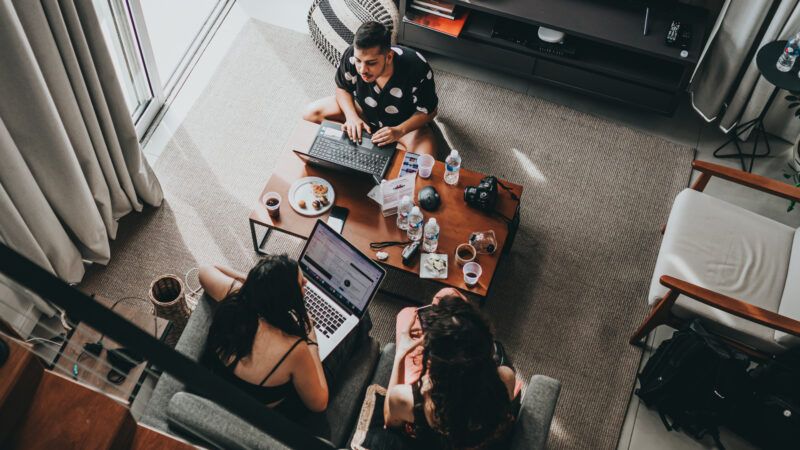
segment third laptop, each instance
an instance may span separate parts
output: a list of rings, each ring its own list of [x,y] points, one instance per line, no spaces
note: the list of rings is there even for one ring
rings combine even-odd
[[[361,252],[324,222],[318,220],[300,256],[299,265],[308,282],[305,291],[305,302],[308,313],[314,322],[322,361],[356,327],[365,313],[370,302],[377,292],[386,274],[385,269]]]

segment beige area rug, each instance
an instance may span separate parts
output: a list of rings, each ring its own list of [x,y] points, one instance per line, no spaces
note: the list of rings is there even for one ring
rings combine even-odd
[[[467,166],[523,184],[522,223],[513,251],[501,267],[492,296],[484,308],[510,352],[522,378],[541,373],[558,379],[564,384],[551,432],[550,448],[614,449],[617,443],[640,357],[640,350],[627,344],[627,338],[646,313],[645,296],[659,246],[659,225],[666,219],[673,196],[687,184],[693,152],[688,148],[565,107],[449,73],[436,72],[441,118]],[[149,282],[163,273],[182,274],[198,264],[219,263],[246,270],[255,260],[246,218],[307,102],[332,93],[334,71],[305,35],[253,21],[246,25],[214,77],[154,167],[166,192],[163,207],[125,217],[113,247],[111,264],[91,270],[81,287],[114,298],[132,295],[145,297]],[[390,296],[380,295],[373,304],[374,335],[383,343],[394,340],[394,313],[405,305]],[[421,299],[429,299],[433,289],[410,279],[391,279],[386,287],[399,286]],[[269,242],[270,250],[298,253],[302,242],[278,235]]]

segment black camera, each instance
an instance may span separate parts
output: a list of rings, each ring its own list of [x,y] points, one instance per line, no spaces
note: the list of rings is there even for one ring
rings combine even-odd
[[[492,176],[488,176],[481,179],[477,186],[469,186],[465,188],[464,195],[465,202],[470,206],[486,212],[493,212],[498,199],[498,181],[496,177]]]

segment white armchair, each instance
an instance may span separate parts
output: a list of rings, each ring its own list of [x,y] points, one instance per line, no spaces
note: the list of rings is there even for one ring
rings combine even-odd
[[[747,352],[761,356],[779,353],[800,343],[800,231],[775,221],[708,195],[702,192],[711,177],[717,177],[788,199],[800,201],[800,188],[764,177],[702,161],[693,161],[693,167],[702,173],[696,182],[676,197],[666,226],[647,301],[652,305],[651,312],[630,340],[631,345],[640,342],[651,331],[663,323],[677,328],[688,319],[700,317],[711,330]]]

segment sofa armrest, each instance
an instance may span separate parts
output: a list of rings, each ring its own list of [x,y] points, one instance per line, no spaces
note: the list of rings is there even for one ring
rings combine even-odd
[[[700,172],[700,176],[690,188],[700,191],[703,191],[712,176],[745,186],[781,197],[789,200],[800,201],[800,188],[794,186],[783,182],[759,175],[746,172],[736,169],[705,161],[696,160],[692,162],[692,167]]]
[[[736,316],[785,333],[800,336],[800,321],[795,320],[745,302],[696,285],[692,283],[667,275],[662,275],[659,280],[661,284],[674,291],[712,307]]]
[[[176,431],[193,442],[213,448],[238,449],[289,449],[289,448],[227,410],[204,398],[184,392],[179,392],[173,396],[168,405],[166,412],[170,428]]]
[[[560,392],[561,384],[558,380],[542,375],[533,375],[522,399],[522,406],[512,434],[511,450],[518,450],[527,449],[531,450],[544,449],[549,435],[550,426]]]
[[[175,350],[195,361],[199,361],[205,346],[216,302],[209,296],[203,294],[199,301],[180,337]],[[166,412],[169,401],[176,394],[184,389],[184,384],[167,373],[162,373],[146,406],[141,419],[142,423],[161,431],[166,431],[168,426]]]

